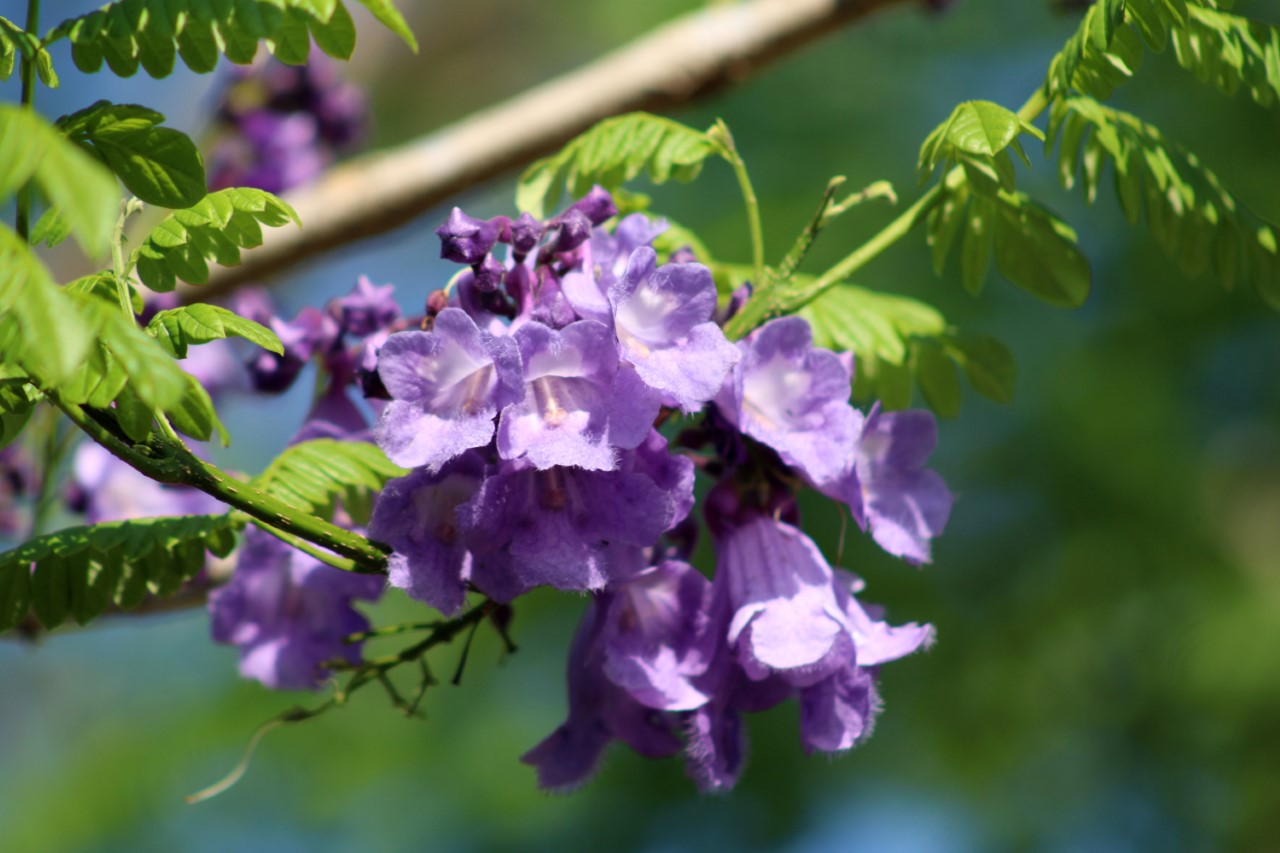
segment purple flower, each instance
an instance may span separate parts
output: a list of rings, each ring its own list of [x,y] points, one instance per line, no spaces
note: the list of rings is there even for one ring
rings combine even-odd
[[[592,226],[598,226],[617,214],[618,210],[610,193],[600,185],[594,185],[586,195],[571,206],[570,210],[581,212],[585,216]]]
[[[332,301],[329,306],[330,313],[338,322],[343,332],[359,337],[368,336],[386,327],[400,317],[400,309],[394,298],[394,285],[375,286],[367,276],[361,275],[351,293]]]
[[[581,268],[566,273],[561,280],[565,296],[581,317],[609,322],[612,316],[612,307],[608,299],[609,290],[624,274],[630,259],[637,248],[649,246],[668,226],[662,221],[652,221],[639,212],[621,219],[612,235],[600,227],[593,231]]]
[[[471,572],[471,559],[462,539],[458,518],[458,507],[472,498],[479,488],[484,472],[484,465],[477,455],[468,453],[450,462],[434,475],[421,468],[407,476],[389,481],[375,503],[369,529],[369,537],[394,548],[389,560],[389,577],[391,585],[405,590],[410,596],[434,607],[447,616],[458,612],[465,602],[467,582]]]
[[[875,617],[860,605],[853,593],[861,590],[861,582],[845,572],[840,572],[836,585],[836,592],[856,647],[856,655],[827,678],[800,690],[802,739],[807,751],[837,752],[849,749],[870,735],[876,717],[882,708],[874,680],[877,667],[926,647],[934,641],[933,626],[913,623],[895,627]]]
[[[665,490],[646,474],[635,471],[595,471],[564,467],[538,469],[524,462],[507,463],[486,479],[475,497],[457,509],[458,519],[467,545],[473,556],[472,582],[493,599],[506,602],[541,584],[574,591],[599,589],[634,572],[637,560],[634,551],[651,546],[673,522],[676,506],[685,496]]]
[[[887,413],[875,407],[867,418],[841,478],[821,488],[824,494],[847,503],[860,526],[865,530],[869,526],[874,540],[887,552],[914,564],[928,563],[931,559],[931,539],[941,534],[948,520],[953,498],[940,476],[923,466],[937,444],[937,424],[932,414],[922,409]]]
[[[860,430],[861,415],[848,403],[851,385],[850,365],[835,353],[813,347],[810,326],[802,317],[785,317],[768,322],[739,344],[743,355],[716,399],[722,414],[748,436],[775,449],[786,463],[795,467],[819,489],[847,475],[850,451]]]
[[[688,715],[684,725],[686,771],[703,792],[718,792],[732,789],[742,773],[748,752],[747,733],[741,714],[759,712],[776,706],[791,696],[795,690],[777,675],[760,681],[750,679],[722,653],[713,664],[711,672],[704,682],[715,698]]]
[[[620,369],[614,338],[607,327],[594,321],[577,321],[558,331],[536,322],[525,323],[515,333],[524,365],[524,398],[503,411],[498,432],[498,449],[504,459],[528,458],[538,469],[566,465],[596,470],[614,470],[617,450],[633,448],[646,439],[661,403],[630,368]]]
[[[669,711],[689,711],[704,705],[710,697],[696,685],[696,679],[707,671],[717,642],[709,627],[710,582],[687,563],[668,560],[618,586],[615,592],[600,597],[604,623],[598,642],[603,651],[603,671],[613,683],[625,689],[634,700],[650,708]]]
[[[326,565],[258,529],[250,528],[245,535],[237,568],[228,584],[210,593],[209,605],[214,641],[239,646],[241,673],[244,677],[253,678],[274,689],[315,689],[328,675],[322,664],[338,658],[356,664],[360,658],[360,644],[344,642],[348,635],[368,629],[368,622],[351,606],[356,599],[375,600],[381,593],[385,581],[381,577],[343,572]]]
[[[468,215],[459,208],[454,207],[445,223],[434,230],[441,241],[441,258],[463,264],[472,265],[480,263],[496,243],[505,223],[496,221],[479,220]]]
[[[658,758],[676,755],[682,747],[673,716],[640,704],[625,690],[612,682],[605,674],[602,638],[606,631],[608,602],[594,600],[588,607],[574,637],[567,668],[569,708],[567,720],[549,736],[522,757],[521,761],[536,768],[540,788],[555,791],[570,791],[587,782],[597,769],[605,747],[616,737],[646,757]]]
[[[390,336],[378,353],[379,375],[393,400],[387,405],[375,430],[376,439],[391,460],[406,467],[424,466],[433,471],[467,449],[486,445],[494,435],[494,417],[501,408],[520,399],[522,392],[520,353],[515,340],[481,331],[467,314],[457,308],[446,308],[436,319],[432,332],[404,332]]]
[[[936,472],[922,467],[937,444],[937,424],[932,414],[922,409],[892,413],[874,412],[868,417],[855,451],[857,477],[861,487],[865,517],[875,541],[888,552],[914,563],[930,562],[931,557],[930,540],[942,533],[948,520],[953,498],[942,479]]]
[[[621,356],[630,363],[648,386],[664,394],[667,401],[691,413],[717,394],[731,368],[740,360],[739,350],[727,340],[719,327],[710,321],[716,306],[716,289],[709,270],[701,264],[667,264],[657,269],[655,251],[647,246],[634,250],[623,277],[608,290]]]
[[[727,640],[746,675],[758,681],[776,673],[793,685],[805,686],[826,678],[854,654],[853,639],[835,590],[832,570],[814,543],[798,529],[767,517],[758,517],[729,532],[721,541],[715,584],[728,614]]]
[[[622,458],[621,470],[638,472],[647,476],[673,500],[673,514],[670,527],[680,523],[687,518],[694,505],[694,489],[695,475],[694,464],[687,456],[671,454],[666,438],[657,431],[651,429],[648,437],[630,454],[625,454]]]

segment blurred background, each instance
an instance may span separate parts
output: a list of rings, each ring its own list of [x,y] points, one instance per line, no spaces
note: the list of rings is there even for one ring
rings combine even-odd
[[[968,391],[960,418],[943,423],[935,465],[958,496],[949,529],[924,570],[897,563],[860,535],[849,536],[841,562],[867,579],[866,599],[886,604],[892,621],[932,621],[940,637],[933,650],[884,669],[885,712],[868,743],[836,761],[801,754],[794,702],[750,719],[751,762],[732,795],[700,797],[676,760],[650,763],[619,747],[594,781],[573,796],[545,796],[518,757],[564,718],[564,653],[585,598],[543,591],[520,601],[513,631],[520,651],[504,660],[499,640],[481,631],[461,687],[439,686],[426,695],[427,721],[406,720],[370,689],[328,716],[269,734],[240,785],[196,807],[181,799],[229,771],[258,724],[308,696],[275,694],[236,677],[234,649],[211,645],[204,612],[104,621],[32,646],[0,641],[0,848],[19,851],[535,849],[984,850],[1275,849],[1280,846],[1280,322],[1247,288],[1228,294],[1209,278],[1188,282],[1142,231],[1128,227],[1111,196],[1092,207],[1058,187],[1042,158],[1022,186],[1074,224],[1094,270],[1094,293],[1081,311],[1055,311],[999,279],[976,301],[962,292],[957,268],[936,279],[922,235],[913,235],[861,273],[859,284],[930,300],[956,325],[1002,337],[1017,355],[1020,377],[1014,404],[1003,408]],[[771,258],[780,256],[810,215],[829,176],[847,174],[851,187],[889,178],[909,204],[918,142],[962,99],[986,98],[1016,109],[1077,22],[1042,0],[967,1],[938,16],[908,6],[889,10],[773,66],[749,82],[675,115],[701,127],[722,116],[732,128],[762,197]],[[417,57],[364,19],[349,76],[371,92],[377,146],[405,141],[591,59],[698,3],[472,0],[466,4],[404,3],[423,48]],[[1116,100],[1189,147],[1259,214],[1280,221],[1280,114],[1203,88],[1167,56],[1153,56]],[[414,311],[456,268],[436,260],[441,207],[403,229],[318,262],[272,287],[287,313],[350,290],[358,274],[394,284],[405,308]],[[152,104],[191,132],[208,120],[217,79],[181,71],[167,81],[79,75],[61,44],[62,89],[38,92],[38,107],[56,116],[101,97]],[[655,189],[653,208],[697,229],[719,258],[747,257],[745,226],[730,172],[713,163],[696,184]],[[224,415],[235,441],[224,462],[254,472],[287,442],[305,412],[306,381],[284,398],[230,405]],[[819,239],[810,269],[838,259],[895,214],[870,204],[846,216]],[[455,200],[477,217],[512,212],[513,175]],[[810,504],[805,527],[832,556],[841,530],[835,510]],[[375,624],[423,618],[423,612],[394,591],[370,614]],[[1241,11],[1280,23],[1276,5],[1246,2]],[[460,647],[435,652],[436,671],[451,673]],[[64,2],[45,15],[79,12],[95,3]]]

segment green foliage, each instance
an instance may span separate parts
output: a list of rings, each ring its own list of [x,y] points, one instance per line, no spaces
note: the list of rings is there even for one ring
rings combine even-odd
[[[406,471],[388,460],[380,448],[370,443],[317,439],[292,445],[273,461],[267,469],[253,481],[252,485],[298,508],[326,518],[332,517],[336,502],[340,499],[345,509],[358,521],[366,515],[373,494],[381,489],[388,479],[406,475]]]
[[[230,436],[218,417],[212,401],[207,391],[195,377],[184,373],[186,388],[183,395],[176,405],[167,412],[171,424],[177,431],[200,440],[210,440],[215,432],[224,447],[230,445]]]
[[[187,207],[201,201],[207,190],[205,172],[201,155],[190,138],[180,131],[158,126],[165,118],[162,114],[139,105],[111,103],[103,100],[59,120],[57,124],[70,138],[98,156],[121,180],[130,191],[145,203],[170,208]]]
[[[982,291],[992,259],[1002,276],[1054,306],[1072,308],[1082,305],[1089,293],[1091,276],[1088,262],[1078,247],[1075,232],[1061,220],[1023,193],[1000,190],[993,194],[973,192],[964,180],[948,180],[944,188],[945,196],[930,213],[926,221],[928,238],[936,271],[941,274],[956,240],[961,240],[961,262],[962,284],[974,296]]]
[[[0,279],[0,309],[12,312],[0,320],[0,353],[6,365],[17,365],[43,388],[57,390],[60,399],[105,410],[114,403],[120,424],[134,441],[145,441],[156,412],[172,412],[176,427],[197,438],[208,439],[215,428],[226,438],[206,393],[177,364],[163,346],[135,325],[132,315],[123,313],[116,299],[116,284],[110,272],[79,279],[64,290],[55,287],[41,264],[10,230],[0,228],[0,256],[6,276]]]
[[[141,66],[150,77],[164,77],[172,72],[177,58],[198,74],[213,71],[220,53],[236,64],[250,64],[261,41],[266,43],[279,60],[291,64],[305,63],[312,38],[323,52],[345,60],[354,50],[356,35],[351,17],[342,0],[167,0],[158,3],[145,0],[118,0],[98,10],[60,24],[44,36],[46,45],[67,37],[71,40],[73,61],[83,72],[97,72],[104,60],[114,73],[128,78]],[[416,48],[405,23],[388,0],[361,0],[376,17]]]
[[[146,330],[148,334],[157,339],[168,352],[179,359],[186,357],[188,347],[234,336],[245,339],[277,354],[283,354],[283,346],[274,332],[259,324],[218,306],[199,303],[161,311],[153,317]]]
[[[707,158],[716,155],[728,158],[728,153],[722,144],[710,135],[662,117],[636,112],[604,120],[571,141],[556,154],[532,163],[521,176],[516,194],[517,207],[541,219],[557,205],[564,189],[576,197],[585,195],[595,183],[612,190],[645,172],[653,183],[660,184],[672,179],[687,182],[696,178]]]
[[[1154,51],[1163,51],[1171,30],[1187,27],[1189,19],[1188,6],[1200,5],[1197,0],[1101,0],[1088,9],[1077,31],[1050,63],[1044,86],[1046,94],[1054,98],[1065,97],[1074,90],[1099,99],[1105,99],[1136,72],[1142,61],[1144,43]]]
[[[0,225],[0,361],[8,367],[17,366],[47,386],[56,386],[70,377],[87,355],[91,341],[91,330],[74,303],[55,283],[46,267],[17,235],[6,227]]]
[[[89,322],[91,346],[85,362],[67,383],[58,386],[59,395],[69,402],[106,409],[127,386],[141,403],[154,410],[168,410],[178,405],[186,392],[187,376],[165,350],[137,326],[131,314],[122,313],[117,303],[96,294],[76,294],[72,297],[79,312]]]
[[[206,552],[225,557],[235,547],[234,520],[230,515],[140,519],[69,528],[30,540],[20,547],[0,554],[0,631],[11,629],[25,618],[30,608],[46,629],[57,627],[70,615],[81,626],[104,612],[110,604],[126,610],[136,607],[147,595],[170,596],[204,566]]]
[[[1280,99],[1280,28],[1235,15],[1200,7],[1191,7],[1188,26],[1173,32],[1172,41],[1177,61],[1196,76],[1202,83],[1213,85],[1226,94],[1234,95],[1242,86],[1258,104],[1268,106]]]
[[[22,54],[23,58],[34,62],[37,76],[48,88],[57,88],[59,84],[58,78],[52,64],[52,58],[38,39],[7,19],[0,17],[0,81],[6,80],[13,73],[18,53]]]
[[[20,49],[19,28],[7,19],[0,17],[0,81],[6,80],[11,76],[16,64],[17,54]]]
[[[1011,400],[1016,372],[1011,352],[992,337],[957,334],[936,309],[915,299],[873,291],[847,283],[828,290],[798,312],[810,322],[816,345],[840,351],[852,351],[856,356],[854,393],[860,399],[878,399],[888,409],[901,409],[910,405],[913,376],[930,407],[943,417],[954,417],[960,409],[960,393],[956,368],[962,369],[975,391],[1004,404]]]
[[[963,167],[971,183],[978,187],[989,186],[992,193],[998,186],[1010,192],[1015,188],[1014,166],[1009,151],[1015,151],[1024,162],[1028,162],[1017,136],[1025,133],[1042,140],[1044,136],[1040,130],[1014,113],[994,103],[985,101],[968,101],[958,105],[948,119],[931,132],[922,145],[918,159],[918,174],[923,184],[940,164],[957,164]]]
[[[38,393],[22,379],[0,379],[0,448],[6,447],[18,437],[30,416],[39,397]]]
[[[71,230],[70,221],[55,208],[48,208],[31,229],[29,237],[32,245],[44,244],[52,248],[58,246],[70,236]]]
[[[1102,171],[1108,161],[1113,165],[1116,193],[1126,217],[1135,224],[1143,215],[1155,239],[1189,276],[1197,276],[1210,267],[1229,289],[1239,279],[1250,281],[1271,304],[1280,309],[1280,265],[1276,227],[1253,214],[1225,189],[1215,174],[1201,163],[1195,155],[1166,139],[1157,128],[1127,113],[1107,107],[1090,98],[1078,96],[1056,101],[1050,116],[1050,144],[1057,141],[1059,178],[1068,189],[1079,179],[1090,203],[1095,200]]]
[[[402,15],[390,0],[357,0],[381,23],[397,35],[401,37],[416,54],[419,49],[417,41]]]
[[[120,195],[116,182],[107,169],[71,142],[60,132],[32,110],[9,104],[0,104],[0,195],[1,203],[32,179],[52,206],[60,211],[80,244],[88,254],[97,256],[106,249],[118,211]]]
[[[1171,42],[1178,62],[1204,83],[1211,84],[1229,95],[1244,87],[1257,102],[1267,107],[1280,95],[1280,29],[1219,10],[1228,4],[1209,0],[1101,0],[1088,9],[1076,33],[1052,61],[1045,82],[1045,93],[1054,98],[1068,97],[1073,91],[1103,101],[1139,70],[1145,47],[1160,53]]]
[[[190,208],[175,211],[159,224],[132,255],[139,276],[150,289],[162,292],[173,291],[179,279],[190,284],[205,284],[209,279],[208,259],[226,266],[239,264],[240,249],[256,247],[262,243],[261,225],[280,226],[290,221],[300,224],[296,213],[288,204],[271,194],[257,189],[233,188],[209,194]]]

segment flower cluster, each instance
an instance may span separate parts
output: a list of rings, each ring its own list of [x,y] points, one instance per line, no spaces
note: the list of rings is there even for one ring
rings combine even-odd
[[[305,66],[291,66],[264,58],[248,66],[234,66],[217,110],[218,135],[210,156],[208,172],[211,190],[233,187],[254,187],[275,193],[309,182],[331,165],[339,153],[351,150],[366,134],[367,108],[363,92],[340,78],[336,63],[315,51]]]
[[[354,609],[354,601],[379,599],[386,582],[382,577],[350,574],[333,568],[257,529],[250,529],[238,554],[238,565],[230,581],[209,597],[214,640],[239,647],[241,674],[276,689],[315,689],[327,675],[326,662],[339,659],[354,663],[360,660],[360,644],[346,642],[349,635],[368,628],[367,620]],[[294,384],[307,362],[316,362],[321,376],[310,412],[290,443],[322,438],[369,440],[369,423],[350,392],[369,388],[378,344],[410,321],[402,316],[390,285],[378,286],[362,276],[350,294],[330,301],[323,310],[304,308],[291,320],[281,318],[263,294],[252,292],[241,297],[237,311],[273,329],[284,345],[283,355],[260,351],[247,364],[251,386],[260,393],[282,393]],[[351,528],[350,518],[334,519]],[[376,411],[382,401],[370,400]]]
[[[862,583],[833,568],[799,527],[794,492],[804,484],[842,503],[884,549],[913,563],[925,562],[950,513],[951,497],[940,477],[923,466],[937,439],[934,421],[927,412],[860,412],[849,404],[853,358],[814,347],[806,320],[777,318],[735,345],[717,325],[733,308],[720,306],[711,271],[680,250],[662,264],[653,244],[665,226],[636,213],[619,219],[610,195],[599,188],[551,220],[474,219],[456,208],[438,230],[444,258],[465,265],[444,296],[433,294],[424,330],[392,333],[377,353],[377,375],[390,398],[373,432],[390,459],[414,471],[388,484],[375,506],[369,536],[391,546],[390,583],[447,614],[458,612],[471,589],[503,604],[538,586],[594,593],[569,655],[569,719],[525,757],[547,789],[573,788],[591,776],[606,745],[616,738],[648,757],[684,753],[690,773],[704,790],[728,789],[738,779],[746,749],[741,715],[798,697],[805,748],[829,753],[846,750],[867,736],[880,705],[875,685],[876,668],[931,642],[930,625],[891,626],[856,598]],[[717,479],[702,507],[719,554],[712,581],[688,565],[698,527],[692,516],[696,467]],[[683,422],[673,440],[658,427]]]

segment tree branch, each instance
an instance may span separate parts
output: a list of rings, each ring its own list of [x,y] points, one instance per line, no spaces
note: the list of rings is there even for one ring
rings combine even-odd
[[[317,182],[287,196],[305,224],[303,230],[283,229],[267,231],[262,247],[246,252],[239,267],[214,268],[210,286],[201,289],[199,299],[215,296],[248,281],[259,281],[307,259],[363,238],[390,231],[463,190],[522,165],[554,149],[603,118],[634,110],[662,111],[738,82],[764,65],[877,10],[907,0],[748,0],[712,6],[680,17],[607,56],[403,146],[359,157],[335,168]]]

